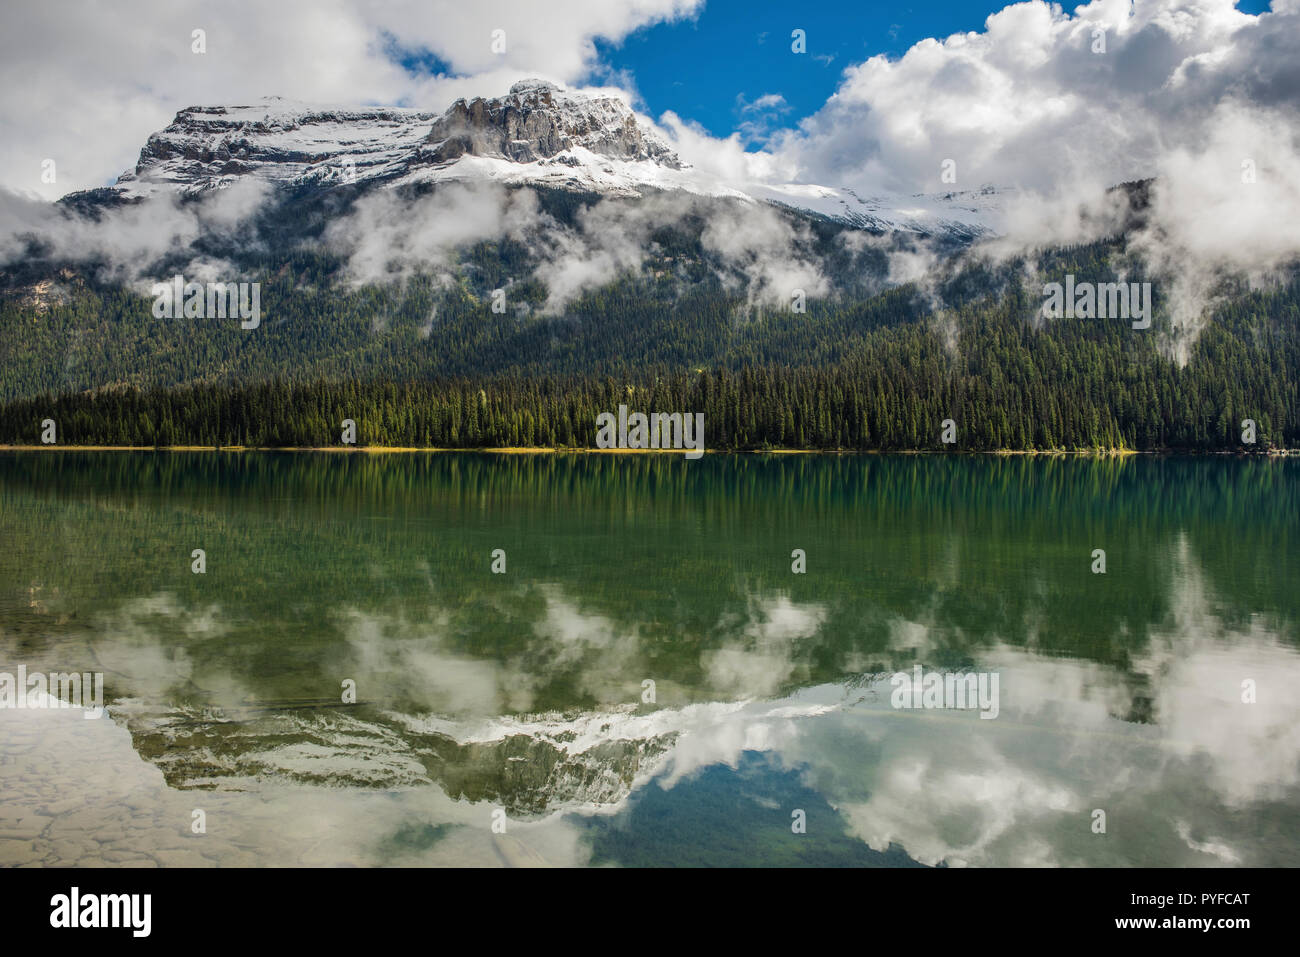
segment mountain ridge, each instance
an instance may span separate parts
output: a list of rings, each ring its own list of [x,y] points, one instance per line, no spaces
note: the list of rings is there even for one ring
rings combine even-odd
[[[254,104],[191,106],[178,112],[169,126],[149,136],[135,165],[109,187],[70,194],[60,201],[68,207],[91,202],[131,202],[164,193],[192,196],[250,179],[278,187],[418,187],[450,182],[483,182],[509,186],[545,186],[569,191],[638,198],[650,191],[672,191],[782,206],[870,231],[933,235],[965,244],[994,233],[1004,191],[988,185],[977,190],[907,195],[883,193],[865,196],[852,189],[809,184],[727,183],[682,159],[668,139],[617,95],[569,90],[542,79],[516,82],[504,96],[459,98],[443,113],[403,107],[308,104],[270,96]]]

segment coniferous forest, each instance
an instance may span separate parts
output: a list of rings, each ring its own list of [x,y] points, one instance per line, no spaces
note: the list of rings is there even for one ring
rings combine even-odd
[[[355,421],[357,445],[441,447],[593,447],[600,412],[703,412],[707,449],[1262,450],[1300,446],[1300,282],[1252,290],[1225,277],[1196,331],[1172,321],[1162,276],[1152,276],[1156,305],[1151,329],[1135,330],[1124,318],[1041,319],[1042,291],[1026,281],[1023,260],[993,264],[955,254],[925,285],[883,283],[887,253],[875,246],[849,255],[836,223],[812,220],[814,251],[836,283],[834,295],[808,300],[805,312],[755,301],[717,277],[690,222],[659,233],[646,268],[581,295],[558,313],[545,310],[547,290],[527,270],[527,251],[505,239],[464,249],[453,286],[419,275],[386,286],[341,283],[339,261],[315,245],[285,241],[278,252],[216,248],[262,284],[262,324],[249,332],[232,319],[155,319],[149,298],[121,284],[96,282],[94,269],[33,256],[7,272],[0,310],[0,444],[39,445],[44,420],[56,422],[58,445],[314,447],[339,445],[344,419]],[[1048,281],[1072,273],[1080,282],[1146,279],[1118,236],[1088,245],[1039,252],[1034,267]],[[324,217],[310,201],[284,208],[262,227],[300,238]],[[542,198],[558,221],[573,217],[580,200],[557,191]],[[488,305],[494,288],[507,288],[510,308],[499,314]],[[1243,441],[1246,419],[1254,423],[1255,442]]]

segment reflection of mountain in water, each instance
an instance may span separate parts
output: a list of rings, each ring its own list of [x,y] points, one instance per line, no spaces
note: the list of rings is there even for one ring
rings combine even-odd
[[[675,730],[640,738],[611,736],[605,740],[585,740],[576,748],[577,727],[592,720],[588,715],[571,722],[559,718],[514,734],[503,728],[496,739],[459,741],[450,734],[411,727],[420,722],[365,707],[328,706],[256,709],[244,714],[157,711],[130,705],[113,710],[125,721],[140,755],[158,766],[171,787],[234,790],[254,789],[264,781],[284,781],[317,786],[397,789],[438,784],[451,798],[492,802],[519,814],[536,814],[575,804],[612,804],[626,797],[635,779],[652,771],[677,737]],[[623,715],[598,716],[607,727]]]
[[[130,730],[137,753],[160,768],[169,786],[187,789],[250,790],[273,780],[314,786],[395,789],[436,785],[453,799],[499,804],[515,815],[543,814],[577,806],[610,806],[622,802],[634,788],[666,768],[680,739],[695,733],[707,739],[721,729],[750,727],[824,714],[826,705],[800,706],[788,702],[718,703],[670,709],[510,717],[465,721],[399,714],[363,705],[353,707],[326,704],[230,709],[158,708],[130,701],[116,705],[113,716]],[[776,741],[758,736],[749,739],[760,744]]]
[[[1283,522],[1300,501],[1300,462],[1207,460],[1086,461],[863,457],[707,457],[696,464],[640,457],[78,455],[0,456],[0,660],[46,670],[103,670],[109,711],[172,789],[260,792],[275,785],[341,802],[348,791],[447,802],[469,815],[469,831],[497,804],[524,821],[577,808],[654,843],[670,802],[690,814],[698,793],[786,801],[780,777],[766,796],[739,770],[744,751],[781,755],[879,853],[897,844],[923,863],[1294,863],[1294,833],[1300,726],[1288,687],[1300,681],[1298,573]],[[893,712],[878,677],[919,664],[939,670],[999,670],[1003,697],[1000,719]],[[1122,808],[1115,818],[1143,829],[1143,841],[1097,843],[1078,820],[1094,807]],[[611,861],[646,858],[612,832],[593,839]],[[487,558],[496,546],[509,551],[509,575],[491,575]],[[339,706],[341,679],[355,678],[361,704]],[[189,550],[207,548],[208,574],[189,573]],[[466,840],[466,831],[436,831],[431,850]],[[808,574],[791,574],[790,550],[807,549]],[[1089,573],[1092,549],[1107,549],[1108,574]],[[1244,678],[1259,682],[1258,704],[1241,704]],[[657,704],[639,703],[645,678],[658,682]]]

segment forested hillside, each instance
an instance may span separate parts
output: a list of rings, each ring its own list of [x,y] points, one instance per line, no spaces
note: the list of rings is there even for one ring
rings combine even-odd
[[[314,446],[338,444],[342,419],[355,420],[360,444],[449,447],[594,445],[596,415],[625,403],[633,411],[704,412],[707,448],[1260,449],[1300,445],[1300,283],[1253,291],[1225,283],[1199,335],[1175,331],[1156,275],[1154,321],[1143,331],[1122,319],[1041,319],[1042,289],[1030,284],[1022,259],[992,265],[973,255],[943,259],[925,284],[887,285],[888,242],[844,243],[842,224],[810,219],[810,242],[835,283],[832,295],[808,299],[806,312],[752,300],[723,277],[700,245],[700,221],[656,232],[653,254],[641,270],[581,295],[557,313],[545,313],[546,287],[528,272],[528,249],[507,239],[463,249],[452,285],[424,274],[383,285],[349,285],[336,258],[314,241],[344,199],[327,193],[282,207],[260,226],[271,241],[250,248],[214,241],[209,252],[234,261],[262,286],[262,324],[252,331],[223,319],[156,319],[149,299],[120,285],[95,282],[93,265],[59,262],[40,249],[5,272],[0,329],[0,443],[35,444],[46,417],[59,423],[59,444]],[[1038,254],[1039,278],[1098,281],[1146,279],[1121,237]],[[585,200],[570,194],[543,192],[541,200],[557,221],[572,220]],[[1257,425],[1257,443],[1242,446],[1244,419]],[[506,312],[492,311],[491,292],[508,291]],[[955,443],[940,443],[941,422],[956,423]]]
[[[722,351],[683,362],[612,363],[608,374],[532,374],[535,363],[495,375],[446,377],[425,375],[418,357],[395,350],[392,373],[358,378],[283,377],[261,383],[210,382],[171,388],[129,386],[11,401],[0,412],[0,441],[35,444],[43,418],[56,419],[62,444],[314,446],[338,444],[342,419],[356,420],[361,444],[448,447],[594,445],[596,415],[625,403],[633,411],[703,411],[707,448],[1040,448],[1241,449],[1241,421],[1248,418],[1258,423],[1258,449],[1299,444],[1296,392],[1298,290],[1242,298],[1204,331],[1183,368],[1125,325],[1099,325],[1096,320],[1064,320],[1038,331],[1022,318],[1032,304],[1020,293],[952,313],[956,342],[932,318],[894,321],[853,310],[805,319],[845,332],[842,343],[793,334],[785,320],[739,331],[735,338],[748,343],[742,358]],[[797,362],[766,362],[774,339],[790,345]],[[955,444],[940,444],[941,422],[950,418],[957,424]],[[706,369],[682,368],[703,361]]]

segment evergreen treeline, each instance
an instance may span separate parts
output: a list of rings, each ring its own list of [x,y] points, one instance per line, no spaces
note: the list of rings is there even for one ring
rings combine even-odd
[[[1004,308],[978,313],[954,355],[931,324],[912,324],[881,331],[852,356],[826,369],[756,366],[685,373],[664,368],[638,377],[521,375],[405,381],[219,383],[148,389],[129,387],[14,401],[0,408],[0,442],[36,445],[44,418],[55,420],[60,445],[332,446],[340,444],[343,419],[356,421],[358,445],[455,447],[593,447],[597,415],[626,403],[630,411],[704,412],[706,449],[812,448],[821,449],[1242,449],[1241,420],[1257,422],[1257,449],[1300,444],[1296,397],[1296,336],[1278,333],[1252,348],[1219,328],[1210,328],[1187,366],[1150,354],[1140,357],[1117,343],[1035,332]],[[956,444],[940,443],[943,420],[956,422]]]
[[[580,296],[557,315],[542,314],[547,291],[528,271],[527,250],[508,240],[463,249],[451,289],[425,276],[386,286],[351,288],[340,282],[340,262],[307,237],[338,210],[316,207],[338,199],[316,197],[284,208],[263,227],[284,237],[244,253],[218,247],[262,282],[262,326],[245,332],[234,319],[154,319],[150,300],[119,286],[95,284],[93,264],[72,269],[33,257],[4,275],[12,293],[43,277],[56,280],[46,305],[14,293],[0,299],[0,427],[0,443],[36,444],[42,419],[55,419],[61,444],[337,446],[345,418],[357,422],[359,444],[450,447],[593,446],[596,416],[625,402],[632,411],[704,412],[706,448],[987,449],[1232,449],[1300,446],[1300,282],[1260,292],[1226,286],[1204,328],[1193,337],[1173,327],[1157,280],[1152,328],[1136,331],[1124,319],[1040,319],[1042,295],[1025,285],[1019,261],[990,266],[958,257],[936,271],[931,288],[882,288],[885,256],[876,245],[851,255],[839,225],[814,221],[811,241],[837,292],[800,312],[748,306],[745,294],[724,284],[699,241],[700,222],[658,232],[646,269]],[[1047,282],[1072,272],[1080,283],[1148,279],[1119,238],[1042,253],[1036,264]],[[542,198],[558,221],[571,220],[582,200],[558,192]],[[507,288],[508,311],[493,313],[489,292]],[[1257,444],[1241,443],[1244,419],[1256,422]],[[942,422],[956,423],[956,443],[940,443]]]

